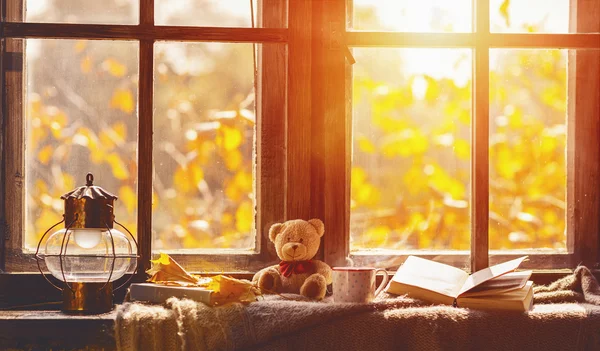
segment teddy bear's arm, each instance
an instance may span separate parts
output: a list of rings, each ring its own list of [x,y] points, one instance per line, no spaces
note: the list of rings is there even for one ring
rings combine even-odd
[[[252,281],[257,284],[260,289],[264,289],[267,291],[275,292],[279,292],[281,285],[281,278],[278,265],[274,265],[265,268],[257,272],[253,277]]]
[[[332,271],[329,265],[319,260],[313,260],[313,261],[315,265],[316,272],[324,276],[328,285],[332,283]]]

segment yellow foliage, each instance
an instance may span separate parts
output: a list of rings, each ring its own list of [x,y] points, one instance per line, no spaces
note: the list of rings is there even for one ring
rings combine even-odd
[[[251,231],[254,221],[254,207],[251,201],[243,201],[238,207],[235,215],[236,223],[236,228],[239,232],[243,233],[247,233]]]
[[[87,45],[87,42],[84,40],[78,40],[75,44],[74,48],[76,53],[80,53],[84,51]]]
[[[44,165],[48,165],[51,157],[53,153],[53,149],[52,145],[45,145],[38,153],[38,160]]]
[[[364,137],[358,137],[357,140],[359,148],[362,151],[369,154],[373,154],[377,151],[375,146],[368,138]]]
[[[237,149],[241,145],[242,139],[242,135],[240,130],[235,128],[229,127],[226,125],[221,125],[219,137],[217,143],[222,146],[225,150],[229,151]]]
[[[90,56],[85,56],[85,57],[81,59],[80,66],[81,72],[85,74],[91,72],[92,64],[92,60]]]
[[[111,167],[113,175],[116,179],[125,180],[129,178],[129,172],[124,162],[118,153],[112,152],[106,156],[106,161]]]
[[[137,197],[133,189],[129,186],[122,186],[119,190],[119,200],[121,200],[127,209],[127,211],[131,214],[132,214],[136,207],[137,203]]]
[[[231,171],[235,171],[239,169],[241,166],[243,162],[243,158],[241,152],[238,150],[233,150],[229,152],[228,152],[225,158],[224,159],[226,167]]]
[[[173,177],[175,189],[179,192],[185,193],[189,193],[198,189],[198,185],[204,178],[204,173],[202,169],[197,164],[192,163],[185,167],[181,166],[177,167]]]
[[[110,107],[116,109],[120,110],[130,115],[135,109],[135,105],[134,98],[132,92],[128,89],[122,89],[120,88],[115,90],[111,99],[110,103]]]
[[[119,78],[124,76],[127,72],[127,67],[115,59],[111,58],[107,58],[102,64],[103,69],[107,71],[112,75]]]
[[[455,154],[459,159],[464,160],[470,160],[471,156],[470,155],[470,142],[464,139],[456,139],[454,143],[454,150]]]

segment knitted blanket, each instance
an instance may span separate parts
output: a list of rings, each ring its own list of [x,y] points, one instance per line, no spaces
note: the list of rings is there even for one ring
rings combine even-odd
[[[125,303],[119,307],[116,324],[116,340],[118,350],[232,350],[241,349],[264,350],[307,350],[320,349],[363,350],[367,349],[388,350],[408,349],[445,350],[483,349],[488,350],[531,349],[558,350],[600,350],[600,286],[587,267],[579,267],[573,274],[547,286],[535,287],[535,308],[528,313],[488,312],[443,306],[432,306],[416,300],[383,294],[371,304],[336,304],[327,299],[321,302],[303,301],[302,297],[296,296],[291,300],[276,296],[267,296],[259,301],[248,305],[234,304],[213,308],[190,300],[171,298],[163,305],[146,305],[139,303]]]

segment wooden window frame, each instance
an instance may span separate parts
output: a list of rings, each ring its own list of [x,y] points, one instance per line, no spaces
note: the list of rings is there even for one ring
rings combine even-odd
[[[202,262],[219,264],[224,270],[252,272],[277,259],[268,239],[268,229],[271,224],[286,219],[284,190],[286,163],[290,158],[286,153],[287,107],[287,51],[301,51],[300,47],[288,44],[289,31],[287,27],[287,1],[273,0],[257,0],[261,28],[245,28],[155,25],[154,20],[154,0],[140,0],[139,25],[124,25],[37,23],[24,22],[24,0],[14,1],[2,0],[2,79],[3,85],[2,114],[3,126],[0,136],[2,171],[0,185],[0,218],[2,239],[0,243],[0,272],[33,272],[37,270],[33,254],[23,251],[25,208],[25,190],[24,177],[26,169],[24,152],[25,140],[23,94],[24,69],[23,40],[10,40],[32,38],[57,39],[133,40],[139,42],[138,133],[138,160],[137,229],[139,264],[139,279],[144,279],[144,271],[149,268],[152,251],[153,104],[154,74],[154,43],[160,41],[215,42],[271,44],[278,45],[260,45],[258,50],[257,93],[256,161],[255,165],[257,198],[256,235],[256,249],[252,251],[189,250],[169,253],[192,271],[202,271]],[[289,112],[292,117],[299,112]],[[299,100],[291,98],[288,103]],[[270,84],[261,84],[268,79]]]
[[[489,253],[487,236],[488,216],[488,96],[489,48],[598,48],[600,44],[600,27],[586,15],[600,11],[596,0],[571,0],[579,34],[517,34],[489,33],[489,1],[473,0],[477,20],[474,33],[408,33],[347,30],[347,21],[352,15],[351,1],[343,0],[289,0],[286,9],[280,0],[258,0],[273,27],[287,20],[287,28],[237,28],[158,26],[153,23],[153,0],[140,1],[140,25],[113,25],[20,23],[23,13],[7,12],[6,0],[2,0],[2,67],[22,65],[22,48],[5,45],[7,38],[120,39],[138,40],[140,44],[139,127],[139,148],[144,150],[152,146],[152,82],[147,80],[153,72],[153,63],[143,57],[152,57],[153,42],[158,40],[272,43],[285,43],[286,48],[263,48],[258,55],[260,66],[257,82],[262,85],[257,98],[258,116],[264,116],[256,131],[256,149],[259,156],[256,166],[257,217],[256,222],[259,253],[244,255],[221,255],[217,254],[175,255],[178,260],[193,270],[204,260],[244,267],[241,277],[246,277],[276,257],[266,232],[272,223],[295,218],[322,218],[327,228],[318,256],[331,265],[345,265],[350,257],[357,265],[366,260],[381,261],[382,255],[351,254],[349,246],[350,204],[350,177],[352,144],[351,113],[351,67],[347,47],[369,47],[469,48],[475,50],[473,57],[474,101],[472,123],[472,204],[472,242],[472,252],[439,251],[419,252],[422,256],[461,266],[470,261],[470,270],[478,270],[496,261],[510,258],[524,252]],[[600,73],[598,52],[575,52],[570,58],[569,71],[578,79],[569,79],[569,119],[567,195],[569,204],[567,211],[569,238],[567,245],[570,254],[545,255],[528,252],[531,265],[539,267],[573,267],[580,263],[596,265],[599,255],[599,171],[600,148],[588,146],[600,144],[600,81],[582,73]],[[19,225],[24,209],[13,204],[22,203],[24,160],[14,145],[23,145],[24,137],[21,120],[23,106],[13,97],[2,100],[3,129],[0,135],[2,171],[0,175],[0,215],[4,216],[4,228],[0,228],[5,240],[0,240],[0,270],[7,271],[6,260],[33,259],[19,256],[22,229]],[[151,223],[152,157],[150,153],[140,153],[138,163],[138,237],[140,241],[140,273],[148,267],[151,254]],[[52,290],[36,275],[0,275],[0,281],[16,286],[0,295],[24,300],[34,295],[39,299],[51,298],[43,294]],[[18,78],[19,73],[2,71],[3,92],[17,91],[22,95],[22,77]],[[393,251],[388,256],[400,261],[410,253]],[[277,86],[261,84],[266,78],[277,77]],[[543,275],[542,282],[557,276],[553,273]]]
[[[600,65],[600,3],[593,0],[571,0],[571,34],[490,33],[489,21],[490,11],[489,0],[473,0],[474,29],[472,33],[412,33],[344,30],[345,44],[351,47],[467,48],[473,49],[473,84],[471,128],[471,204],[477,204],[471,207],[471,252],[449,251],[382,251],[378,255],[366,252],[353,253],[349,251],[349,206],[343,211],[339,210],[334,219],[340,230],[331,232],[325,238],[325,257],[327,261],[342,265],[349,256],[357,265],[390,259],[394,262],[402,262],[408,255],[413,254],[462,267],[469,261],[468,268],[472,271],[483,269],[489,265],[522,255],[529,255],[530,259],[522,266],[533,268],[572,268],[580,264],[596,267],[600,258],[599,249],[600,188],[598,183],[600,175],[598,164],[600,157]],[[585,51],[571,50],[569,54],[568,105],[567,188],[567,253],[546,254],[531,250],[490,251],[488,237],[489,201],[489,53],[490,48],[531,48],[596,49]],[[346,157],[346,165],[330,165],[331,174],[343,174],[344,188],[330,188],[326,196],[341,203],[348,203],[350,197],[349,176],[350,162]],[[328,130],[337,135],[328,137],[343,139],[345,150],[351,150],[352,131],[347,127]],[[336,119],[341,127],[343,117],[350,121],[351,93],[345,96],[346,116],[339,112]],[[348,0],[348,18],[352,17],[352,0]],[[342,22],[342,13],[338,10],[335,22]],[[338,100],[329,102],[334,105],[344,104],[338,95]],[[331,85],[340,85],[343,80],[339,79]],[[346,86],[352,84],[347,77]],[[334,117],[326,115],[325,119]]]

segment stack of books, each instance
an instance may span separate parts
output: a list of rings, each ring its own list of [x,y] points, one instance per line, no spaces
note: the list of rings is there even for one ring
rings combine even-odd
[[[530,279],[532,271],[515,271],[528,256],[523,257],[500,264],[481,270],[470,275],[463,270],[444,264],[413,256],[409,256],[405,262],[398,270],[387,287],[387,292],[398,295],[404,295],[429,302],[483,310],[502,310],[527,311],[531,309],[533,304],[533,283]]]

